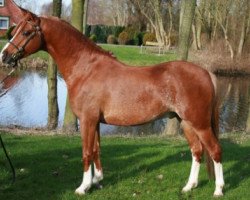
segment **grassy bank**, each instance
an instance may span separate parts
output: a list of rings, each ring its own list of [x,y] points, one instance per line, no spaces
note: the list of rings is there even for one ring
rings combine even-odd
[[[176,60],[176,55],[174,52],[170,52],[163,55],[159,55],[156,53],[148,53],[144,51],[141,53],[140,47],[136,46],[122,46],[112,45],[102,44],[101,47],[106,50],[109,51],[113,52],[117,59],[127,64],[132,65],[151,65],[169,61],[174,60]]]
[[[181,138],[159,138],[155,137],[141,138],[102,137],[102,154],[101,154],[104,170],[104,179],[102,183],[104,187],[102,190],[92,189],[89,194],[83,197],[79,197],[74,194],[75,188],[80,184],[82,177],[80,138],[79,136],[17,136],[4,133],[3,137],[17,171],[17,179],[15,185],[8,185],[11,175],[8,171],[8,165],[1,150],[0,155],[0,199],[16,200],[29,199],[63,199],[67,200],[80,199],[84,199],[88,200],[93,199],[115,200],[134,199],[147,199],[151,200],[158,199],[213,199],[214,181],[208,181],[204,165],[202,165],[199,181],[199,187],[188,194],[182,194],[181,190],[188,178],[191,162],[191,156],[186,141]],[[250,181],[250,154],[250,138],[239,136],[232,139],[225,138],[221,140],[224,152],[225,197],[221,199],[246,199],[249,193]]]
[[[201,66],[206,69],[215,73],[216,74],[224,76],[250,76],[250,55],[244,55],[240,58],[235,58],[233,61],[228,54],[223,54],[222,52],[209,50],[203,50],[199,51],[191,51],[189,54],[189,60]]]

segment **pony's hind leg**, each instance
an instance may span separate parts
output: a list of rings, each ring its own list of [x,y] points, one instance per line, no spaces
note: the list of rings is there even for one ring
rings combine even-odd
[[[193,128],[187,123],[184,121],[183,120],[181,124],[184,131],[185,136],[189,144],[191,150],[192,156],[192,162],[190,174],[188,181],[186,185],[182,190],[182,192],[187,192],[196,187],[197,187],[198,183],[198,178],[200,166],[200,163],[203,152],[203,148],[201,143]]]
[[[212,159],[214,163],[215,178],[215,182],[216,186],[214,193],[214,196],[218,197],[219,196],[223,196],[224,179],[223,176],[223,170],[221,162],[221,148],[217,138],[215,136],[213,132],[211,127],[209,127],[209,128],[201,130],[197,130],[196,132],[205,149],[207,150]]]

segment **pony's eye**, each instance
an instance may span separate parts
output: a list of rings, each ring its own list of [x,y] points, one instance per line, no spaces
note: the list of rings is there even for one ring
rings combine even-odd
[[[23,36],[29,36],[31,32],[29,31],[24,31],[23,34]]]

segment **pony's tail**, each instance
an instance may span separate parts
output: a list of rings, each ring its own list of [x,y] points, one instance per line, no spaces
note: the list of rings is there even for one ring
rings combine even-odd
[[[218,141],[219,137],[219,103],[217,95],[217,87],[216,78],[214,74],[210,73],[210,75],[214,88],[214,98],[212,110],[211,121],[211,125],[212,131]],[[216,178],[215,177],[214,168],[214,163],[212,159],[207,150],[205,150],[205,156],[207,169],[209,178],[212,179]]]

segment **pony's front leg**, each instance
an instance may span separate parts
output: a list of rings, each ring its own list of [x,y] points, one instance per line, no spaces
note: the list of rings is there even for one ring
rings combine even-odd
[[[93,118],[89,116],[88,115],[88,119],[84,117],[84,119],[80,119],[80,127],[82,139],[83,153],[83,179],[81,185],[76,189],[75,193],[81,195],[85,194],[90,188],[92,184],[92,175],[91,164],[94,158],[94,146],[96,130],[97,124],[98,124],[98,120],[93,120]]]
[[[95,136],[94,149],[94,160],[93,158],[94,164],[94,176],[92,180],[92,183],[99,187],[99,188],[103,187],[98,183],[103,179],[103,173],[101,165],[100,156],[100,137],[99,126],[98,124]]]

